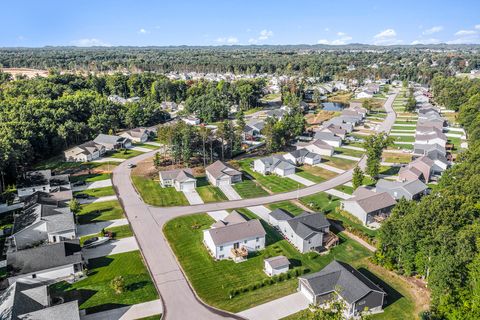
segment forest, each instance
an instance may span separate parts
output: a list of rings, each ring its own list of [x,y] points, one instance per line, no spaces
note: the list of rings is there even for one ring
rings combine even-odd
[[[433,188],[432,193],[418,202],[410,201],[400,201],[393,211],[391,216],[382,226],[379,233],[379,249],[376,254],[376,261],[387,268],[408,276],[418,276],[424,278],[432,292],[431,311],[423,315],[425,319],[480,319],[480,223],[480,101],[480,80],[468,80],[450,77],[436,77],[433,82],[433,89],[437,103],[458,111],[458,120],[468,133],[469,150],[462,153],[454,166],[444,172],[437,186]],[[461,91],[461,100],[452,97],[458,97]]]

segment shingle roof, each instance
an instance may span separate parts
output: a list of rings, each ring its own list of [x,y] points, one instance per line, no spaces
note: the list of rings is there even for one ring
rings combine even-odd
[[[313,291],[315,295],[323,295],[331,292],[335,292],[339,295],[346,301],[351,304],[357,301],[372,291],[384,293],[381,289],[365,276],[354,268],[347,264],[334,260],[319,272],[299,278],[305,280]]]
[[[205,171],[212,175],[215,179],[217,179],[224,175],[232,176],[241,175],[242,173],[229,165],[219,160],[218,160],[206,167]]]
[[[333,133],[327,132],[317,131],[314,136],[314,139],[326,140],[335,141],[341,141],[341,138],[337,136],[336,137]]]
[[[274,269],[282,267],[289,266],[290,264],[289,260],[284,256],[275,256],[277,257],[273,257],[263,260],[267,263]]]
[[[413,196],[420,193],[424,191],[428,188],[428,186],[418,179],[409,181],[402,182],[385,180],[386,179],[381,179],[377,182],[376,186],[377,188],[381,188],[383,190],[389,190],[402,189],[406,192],[412,196]]]
[[[358,191],[358,189],[365,190],[359,187],[353,194],[355,196],[343,201],[352,201],[357,203],[364,211],[368,213],[376,211],[382,209],[387,208],[396,204],[395,199],[391,195],[386,192],[376,193],[377,192]]]
[[[262,225],[258,219],[253,219],[248,221],[224,226],[224,227],[215,228],[206,230],[210,235],[215,245],[220,245],[231,242],[240,241],[249,238],[260,237],[264,237],[266,233]]]
[[[190,168],[187,168],[183,169],[177,169],[165,171],[161,171],[159,172],[160,176],[163,180],[172,180],[170,179],[176,180],[180,182],[182,182],[186,181],[190,179],[194,179],[195,181],[195,177],[193,176],[193,172]]]
[[[5,320],[16,320],[19,315],[43,309],[49,304],[47,289],[46,285],[34,285],[25,283],[20,280],[12,284],[4,291],[0,297],[0,319]],[[56,320],[54,317],[52,320]]]
[[[72,320],[79,320],[80,317],[77,300],[64,303],[60,304],[36,311],[30,312],[26,314],[19,316],[19,319],[24,320],[61,320],[65,319]]]
[[[285,210],[278,208],[269,213],[270,216],[277,220],[288,220],[292,218],[293,216]]]
[[[126,138],[113,135],[99,134],[94,140],[94,142],[101,144],[111,144],[113,145],[125,140],[125,139]]]
[[[302,214],[287,220],[287,222],[298,236],[303,239],[308,238],[312,233],[316,233],[320,232],[324,228],[330,226],[330,223],[322,213],[312,213],[304,212]]]

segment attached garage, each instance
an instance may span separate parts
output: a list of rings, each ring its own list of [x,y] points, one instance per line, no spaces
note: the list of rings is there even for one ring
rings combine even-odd
[[[300,292],[305,296],[310,303],[315,303],[315,299],[313,294],[308,287],[308,285],[304,284],[301,280],[299,283],[300,288]]]

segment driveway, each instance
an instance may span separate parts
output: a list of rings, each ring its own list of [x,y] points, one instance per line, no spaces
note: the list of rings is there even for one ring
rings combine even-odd
[[[293,294],[277,299],[244,311],[238,313],[238,315],[251,320],[277,320],[285,317],[300,311],[308,308],[309,302],[305,296],[300,292],[298,292]]]
[[[338,168],[325,164],[319,163],[321,164],[314,165],[319,167],[339,174],[343,174],[345,171],[345,170]]]
[[[287,177],[303,185],[307,186],[311,186],[315,184],[315,183],[307,179],[296,174],[290,174],[292,175],[288,175]]]
[[[357,157],[350,156],[341,154],[334,154],[333,157],[349,160],[356,161],[360,161],[361,158]]]
[[[265,221],[268,221],[268,214],[272,211],[266,207],[262,205],[258,205],[260,206],[247,207],[248,211],[249,210]]]
[[[231,185],[224,185],[219,187],[221,190],[229,200],[238,200],[242,199],[238,193],[236,191]]]
[[[204,204],[204,202],[196,190],[191,190],[193,191],[183,191],[184,194],[191,206],[192,205]]]
[[[84,204],[95,203],[104,202],[108,201],[117,200],[117,199],[116,195],[112,195],[110,196],[106,196],[95,198],[82,199],[78,199],[78,201],[80,204]]]
[[[150,152],[151,150],[151,149],[143,147],[134,146],[129,149],[132,150],[142,152]]]
[[[97,312],[92,314],[84,315],[79,318],[82,320],[134,320],[156,315],[163,313],[163,308],[161,300],[157,299],[152,301],[119,308],[101,312]]]
[[[72,187],[72,191],[82,191],[88,189],[101,188],[105,187],[112,186],[112,180],[110,179],[106,179],[104,180],[96,181],[88,183],[84,184],[86,185],[76,186]]]
[[[104,157],[106,158],[101,158],[91,161],[94,162],[98,163],[111,162],[118,162],[120,163],[125,161],[127,159],[116,158],[108,157]]]
[[[138,245],[134,237],[130,237],[117,240],[111,240],[105,244],[103,244],[97,247],[88,249],[82,249],[85,259],[89,260],[90,259],[116,254],[133,251],[139,249]]]
[[[114,227],[118,226],[127,225],[129,220],[125,219],[115,219],[117,220],[102,221],[94,223],[85,224],[79,225],[77,225],[77,235],[80,237],[87,235],[96,234],[102,231],[102,229]]]
[[[348,199],[352,197],[353,196],[346,193],[339,191],[335,189],[328,189],[330,190],[326,190],[325,193],[332,195],[344,200]]]
[[[216,221],[222,220],[229,215],[229,212],[225,210],[219,210],[221,211],[216,211],[208,212],[206,213]]]

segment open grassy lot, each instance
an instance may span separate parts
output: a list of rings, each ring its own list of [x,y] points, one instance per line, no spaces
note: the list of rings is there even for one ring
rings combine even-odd
[[[317,166],[304,165],[300,168],[303,172],[307,172],[312,175],[322,178],[324,180],[328,180],[338,175],[336,174],[338,173],[333,172]],[[297,172],[301,177],[301,172]]]
[[[391,136],[396,140],[394,141],[403,142],[415,142],[415,137],[413,136]]]
[[[139,251],[133,251],[89,260],[88,267],[88,278],[72,284],[65,282],[61,282],[54,284],[49,287],[53,297],[63,297],[66,301],[79,300],[79,309],[86,309],[87,313],[92,313],[145,302],[157,299],[158,295],[143,261]],[[125,291],[117,295],[109,283],[117,276],[122,276],[125,283]]]
[[[112,232],[113,239],[115,239],[115,240],[124,238],[131,237],[133,236],[133,232],[128,224],[126,225],[118,226],[107,228],[104,230]],[[80,244],[83,245],[84,241],[93,237],[97,237],[102,236],[104,235],[100,232],[101,233],[84,236],[80,238]]]
[[[40,162],[35,165],[35,169],[40,170],[49,169],[57,173],[72,173],[84,170],[93,169],[109,168],[112,169],[119,164],[115,162],[107,162],[101,163],[89,162],[85,163],[75,162],[65,162],[62,156],[56,156],[51,158],[44,160]]]
[[[74,175],[70,176],[70,181],[73,183],[79,181],[84,181],[88,183],[91,182],[99,181],[108,179],[112,178],[110,173],[90,173],[92,174],[78,175]]]
[[[279,202],[267,205],[268,208],[273,211],[274,210],[278,208],[285,210],[296,216],[304,212],[304,210],[300,208],[292,202],[290,201],[281,201],[283,202]]]
[[[390,148],[398,150],[406,149],[407,150],[412,150],[414,149],[414,145],[412,144],[401,144],[395,143],[397,144],[393,143],[395,144],[391,147],[388,148]]]
[[[136,143],[132,146],[136,147],[140,147],[149,149],[154,150],[159,149],[159,147],[154,145],[143,143]]]
[[[97,188],[89,189],[84,190],[75,192],[74,194],[87,194],[91,196],[92,197],[97,197],[95,198],[106,196],[114,195],[116,193],[115,192],[112,186],[108,186],[108,187]]]
[[[315,253],[301,254],[285,240],[271,227],[264,225],[267,231],[267,248],[250,257],[247,261],[237,264],[229,260],[214,261],[208,253],[202,242],[203,236],[202,230],[207,228],[215,221],[206,214],[185,216],[172,220],[165,225],[164,231],[167,238],[196,292],[202,300],[211,305],[228,311],[237,312],[295,292],[298,284],[298,280],[292,279],[274,284],[267,284],[255,290],[240,293],[230,300],[230,290],[237,289],[269,279],[263,271],[264,258],[279,255],[284,255],[289,258],[292,263],[293,267],[302,267],[311,272],[318,271],[334,259],[352,263],[370,255],[368,251],[357,243],[340,235],[341,243],[327,254],[321,256]]]
[[[384,152],[382,156],[383,157],[383,161],[393,163],[410,163],[412,160],[412,155],[407,153],[404,154],[400,153],[392,153]]]
[[[267,175],[265,176],[259,173],[253,171],[250,167],[250,165],[253,161],[253,159],[244,159],[237,162],[242,170],[257,180],[262,186],[271,191],[275,193],[279,192],[283,192],[290,191],[297,189],[298,185],[296,181],[284,177],[280,177],[276,175]]]
[[[209,183],[205,177],[200,177],[202,178],[197,178],[197,186],[196,190],[202,199],[205,203],[212,202],[216,202],[228,200],[228,199],[218,187],[215,187],[209,184]]]
[[[118,151],[108,154],[106,154],[105,157],[108,157],[122,159],[128,159],[144,153],[139,151],[128,149],[127,149],[122,151]]]
[[[365,151],[354,150],[346,148],[338,147],[340,148],[335,148],[335,153],[338,154],[346,155],[356,157],[362,157],[365,153]]]
[[[78,223],[83,224],[100,221],[104,221],[123,218],[124,214],[123,210],[117,200],[101,202],[82,205],[80,211],[77,215]]]
[[[323,156],[322,159],[322,163],[336,167],[340,169],[347,170],[352,168],[356,166],[357,161],[340,158]]]
[[[334,188],[334,189],[351,195],[352,194],[354,190],[353,191],[353,187],[348,186],[344,185],[340,185]]]
[[[339,199],[323,192],[304,197],[299,199],[301,203],[307,206],[313,210],[318,212],[322,212],[327,213],[335,209],[339,204]]]
[[[244,181],[233,184],[233,187],[238,194],[243,198],[252,198],[269,195],[268,194],[268,192],[264,190],[261,186],[254,181],[249,179],[245,179],[245,176],[243,180]]]
[[[159,182],[152,179],[141,176],[133,175],[132,174],[131,178],[136,189],[139,193],[144,201],[150,205],[159,206],[173,206],[188,205],[189,203],[185,196],[182,192],[176,191],[174,187],[162,188],[159,183]]]
[[[402,130],[415,132],[416,128],[417,127],[407,126],[396,126],[392,127],[392,130]]]
[[[407,124],[412,125],[410,124],[415,124],[419,121],[418,120],[417,118],[397,118],[393,126],[393,128],[397,128],[395,127]]]
[[[320,183],[326,180],[326,179],[320,176],[318,176],[314,174],[310,171],[304,171],[303,168],[297,168],[297,170],[296,174],[308,180],[316,183]]]

